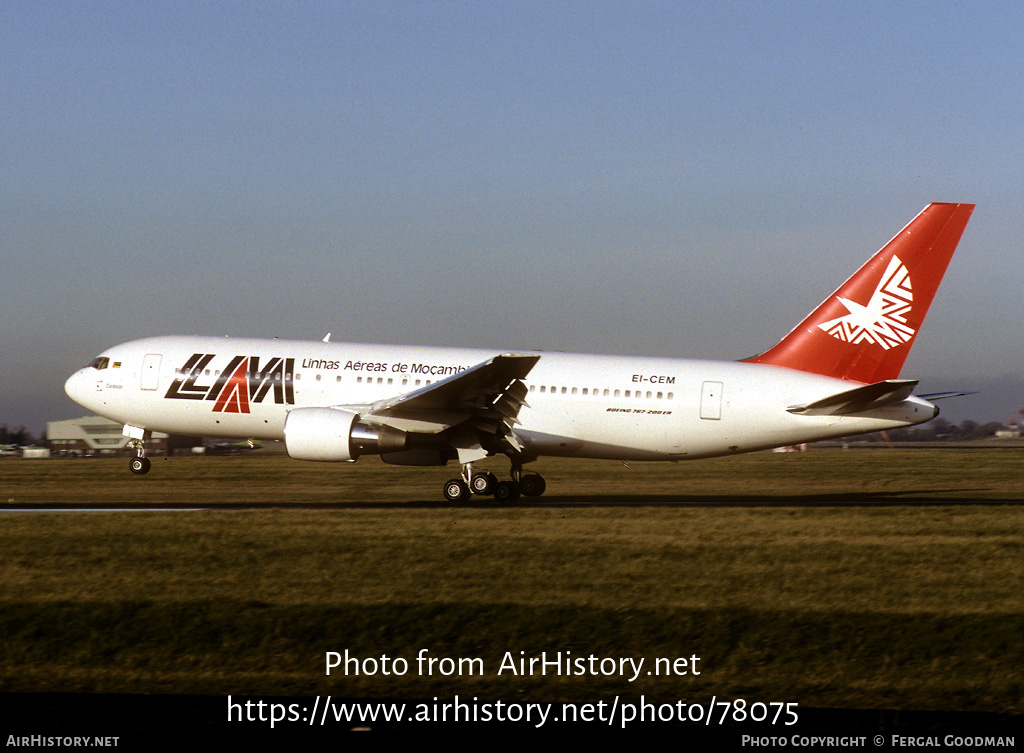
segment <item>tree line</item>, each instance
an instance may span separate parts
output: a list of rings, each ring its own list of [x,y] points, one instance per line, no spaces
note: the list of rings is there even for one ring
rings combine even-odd
[[[0,424],[0,444],[32,445],[37,441],[36,437],[28,431],[26,427],[22,425],[14,429],[9,428],[6,424]]]
[[[887,431],[888,438],[893,442],[931,442],[979,440],[994,437],[997,431],[1005,428],[1003,424],[997,421],[980,424],[972,420],[967,419],[962,421],[958,424],[954,424],[940,417],[920,426],[892,429]],[[881,435],[877,433],[865,436],[869,441],[885,441]]]

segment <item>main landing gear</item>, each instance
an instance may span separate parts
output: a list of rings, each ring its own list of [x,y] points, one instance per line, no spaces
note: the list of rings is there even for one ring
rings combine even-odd
[[[134,474],[140,475],[148,473],[151,465],[150,461],[145,455],[145,450],[142,440],[132,439],[128,442],[135,450],[136,456],[130,459],[129,464],[129,470]]]
[[[468,501],[472,495],[485,496],[492,496],[500,503],[517,499],[521,496],[540,497],[546,489],[546,481],[537,473],[523,473],[520,465],[514,465],[511,470],[512,480],[499,480],[493,473],[487,472],[473,473],[472,462],[463,465],[461,478],[451,479],[444,484],[443,491],[446,500],[457,503]]]

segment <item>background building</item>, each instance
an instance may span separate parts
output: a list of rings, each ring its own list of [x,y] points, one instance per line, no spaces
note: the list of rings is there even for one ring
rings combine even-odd
[[[128,445],[129,439],[122,434],[122,425],[109,419],[92,415],[74,419],[47,423],[47,443],[53,456],[94,456],[98,455],[113,456],[133,454]],[[200,438],[194,437],[171,436],[160,432],[153,432],[151,439],[145,442],[147,455],[170,455],[177,449],[188,448],[202,443]]]

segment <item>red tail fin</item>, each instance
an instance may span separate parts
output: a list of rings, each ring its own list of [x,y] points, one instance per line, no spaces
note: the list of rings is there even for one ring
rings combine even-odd
[[[808,372],[865,383],[897,378],[973,210],[973,204],[932,203],[927,207],[776,346],[747,362],[782,366]]]

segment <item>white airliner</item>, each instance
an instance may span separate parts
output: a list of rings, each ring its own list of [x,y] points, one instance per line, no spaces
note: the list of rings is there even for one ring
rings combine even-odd
[[[70,397],[93,412],[122,423],[136,453],[129,470],[141,474],[150,470],[142,442],[153,432],[283,441],[291,458],[315,461],[353,461],[364,455],[380,455],[385,462],[402,465],[443,465],[455,460],[463,472],[443,486],[446,499],[463,502],[474,493],[503,500],[543,494],[544,478],[523,471],[523,465],[542,456],[671,461],[727,455],[918,424],[939,414],[930,400],[949,395],[912,396],[916,381],[897,378],[972,211],[973,204],[932,203],[771,350],[738,363],[645,357],[356,344],[322,341],[173,336],[137,340],[110,348],[69,378],[64,388]],[[473,470],[473,463],[501,453],[511,460],[511,481]]]

